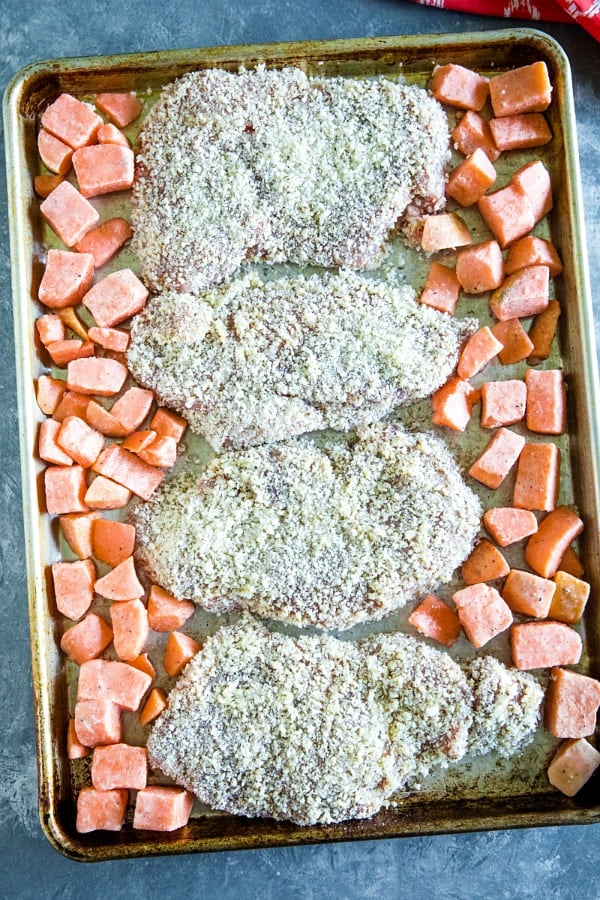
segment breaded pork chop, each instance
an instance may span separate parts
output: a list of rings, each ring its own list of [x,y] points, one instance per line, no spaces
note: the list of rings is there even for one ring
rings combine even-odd
[[[227,279],[248,259],[367,269],[376,266],[388,236],[402,215],[436,211],[444,204],[444,171],[449,152],[448,126],[442,107],[421,88],[385,79],[309,78],[299,69],[268,70],[262,67],[233,74],[217,68],[190,73],[166,87],[142,127],[133,194],[134,249],[141,263],[143,277],[150,290],[198,291]]]
[[[200,295],[166,293],[151,299],[142,313],[133,318],[127,366],[139,384],[154,390],[160,402],[184,416],[194,431],[203,435],[215,449],[241,448],[327,428],[346,430],[381,419],[400,403],[430,396],[452,374],[463,339],[470,334],[470,320],[463,322],[415,301],[411,287],[397,288],[348,272],[321,276],[283,278],[265,282],[249,276]]]
[[[307,825],[373,816],[397,791],[419,789],[421,780],[431,771],[465,755],[474,726],[481,735],[495,708],[479,703],[470,686],[469,663],[463,669],[447,655],[403,634],[382,634],[354,645],[326,635],[293,637],[273,633],[249,617],[218,631],[192,660],[168,697],[168,707],[154,724],[148,741],[149,761],[213,808],[247,816],[266,816]],[[513,672],[497,662],[492,675],[505,684],[505,693],[526,695],[526,703],[515,702],[501,734],[502,755],[511,755],[532,740],[538,721],[543,691],[531,674]]]
[[[456,567],[468,556],[479,527],[480,503],[466,485],[444,443],[433,435],[408,433],[396,424],[367,426],[354,441],[330,441],[320,447],[306,438],[225,454],[212,460],[205,472],[184,471],[159,488],[149,502],[136,505],[129,514],[138,531],[135,555],[151,579],[176,596],[191,599],[206,610],[219,613],[244,609],[265,617],[328,629],[346,629],[359,622],[379,619],[451,578]]]

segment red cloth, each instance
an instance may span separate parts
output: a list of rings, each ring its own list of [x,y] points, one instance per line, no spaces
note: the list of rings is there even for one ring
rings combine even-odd
[[[596,40],[600,41],[600,0],[413,0],[421,5],[499,17],[526,19],[533,22],[541,21],[576,22],[586,29]]]

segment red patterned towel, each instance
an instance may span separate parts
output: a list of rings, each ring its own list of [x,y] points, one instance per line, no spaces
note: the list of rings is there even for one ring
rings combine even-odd
[[[600,0],[412,0],[422,5],[499,17],[526,19],[533,22],[540,21],[576,22],[582,26],[595,38],[600,41]]]

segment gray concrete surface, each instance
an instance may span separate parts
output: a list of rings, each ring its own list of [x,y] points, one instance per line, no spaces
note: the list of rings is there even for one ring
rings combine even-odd
[[[136,900],[149,897],[270,898],[444,898],[596,898],[600,896],[600,826],[536,829],[169,858],[122,861],[85,866],[63,858],[46,842],[37,819],[36,774],[22,525],[5,178],[3,165],[0,176],[0,360],[0,400],[2,407],[0,434],[0,632],[3,644],[0,693],[0,890],[1,898],[126,898]],[[12,76],[27,63],[44,58],[250,42],[506,28],[509,22],[416,6],[397,0],[175,0],[169,5],[152,0],[91,0],[0,0],[0,81],[2,91]],[[577,26],[535,24],[560,40],[572,62],[592,286],[600,284],[600,255],[597,238],[600,225],[600,96],[598,86],[600,47]],[[600,324],[600,296],[596,294],[596,331]]]

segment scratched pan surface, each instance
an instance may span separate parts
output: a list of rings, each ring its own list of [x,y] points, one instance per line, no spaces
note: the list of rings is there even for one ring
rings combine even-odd
[[[238,849],[304,843],[597,821],[600,816],[600,779],[595,779],[573,800],[552,791],[544,774],[556,742],[541,729],[531,747],[509,762],[490,757],[462,762],[427,780],[419,795],[396,798],[396,804],[371,819],[313,828],[223,815],[197,805],[187,827],[172,834],[137,832],[131,828],[131,810],[122,832],[78,835],[75,829],[75,794],[89,778],[89,761],[68,762],[65,750],[66,724],[74,702],[76,667],[65,662],[57,647],[64,624],[55,612],[48,576],[49,565],[60,558],[71,559],[54,523],[44,513],[40,483],[42,467],[35,455],[36,433],[42,418],[35,401],[35,381],[45,369],[33,339],[35,320],[43,311],[35,299],[48,246],[57,245],[55,236],[42,224],[31,181],[40,169],[35,141],[41,112],[64,90],[86,100],[103,91],[137,91],[146,111],[156,99],[163,85],[189,70],[218,66],[233,71],[263,62],[270,67],[297,65],[309,73],[361,77],[380,74],[425,85],[435,63],[456,62],[488,74],[542,59],[548,64],[554,89],[548,117],[555,139],[545,148],[528,154],[507,154],[512,169],[528,159],[541,157],[553,176],[555,207],[538,233],[553,237],[564,262],[564,274],[554,282],[554,291],[562,306],[558,343],[547,365],[563,368],[568,386],[568,434],[557,440],[563,451],[560,502],[575,503],[586,524],[579,548],[592,589],[582,628],[586,650],[579,670],[600,677],[598,589],[600,585],[598,391],[590,293],[587,275],[573,103],[568,61],[559,46],[549,37],[526,28],[511,31],[216,48],[46,61],[29,66],[13,79],[4,99],[24,509],[29,581],[29,609],[38,750],[40,817],[47,836],[60,851],[75,859],[90,861],[121,857]],[[428,263],[397,240],[376,275],[393,282],[410,281],[420,290]],[[445,435],[463,468],[477,456],[488,439],[474,421],[463,435]],[[189,633],[201,638],[227,621],[198,611],[188,624]],[[406,629],[406,611],[368,628],[364,625],[343,635],[353,640],[372,630]],[[127,212],[127,196],[94,199],[103,217]],[[489,322],[486,302],[461,299],[458,315],[477,315],[483,325]],[[404,416],[410,425],[428,426],[431,406],[422,403]],[[188,443],[187,455],[202,467],[211,450],[195,438]],[[523,377],[525,364],[512,368],[488,366],[485,378]],[[157,666],[159,683],[170,686],[159,664],[164,638],[158,635],[148,649]],[[142,743],[145,736],[133,713],[125,724],[128,740]],[[484,648],[509,662],[508,648],[505,634]],[[453,649],[454,656],[473,656],[473,648],[462,638]],[[476,238],[486,236],[468,210],[465,217]],[[125,251],[111,266],[135,265],[135,260]],[[493,506],[510,501],[510,481],[504,495],[495,494]],[[507,553],[512,566],[523,560],[518,549]],[[441,594],[449,597],[454,585],[447,585]],[[500,162],[498,185],[506,174]],[[127,133],[135,141],[135,125]]]

